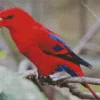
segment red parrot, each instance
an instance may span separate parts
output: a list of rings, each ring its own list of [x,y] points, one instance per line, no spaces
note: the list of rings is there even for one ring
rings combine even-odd
[[[80,65],[83,65],[89,68],[93,67],[87,62],[76,55],[71,49],[58,35],[46,28],[42,25],[36,21],[26,12],[19,8],[15,8],[17,7],[13,8],[6,9],[0,12],[0,27],[4,27],[3,26],[9,29],[11,36],[18,48],[21,53],[25,56],[32,62],[36,65],[37,68],[40,75],[41,76],[48,76],[57,72],[59,72],[64,71],[68,73],[73,77],[75,76],[84,77],[84,75],[81,69]],[[100,99],[96,94],[91,88],[88,84],[84,83],[83,85],[88,88],[93,95],[94,95],[97,100],[100,100]]]

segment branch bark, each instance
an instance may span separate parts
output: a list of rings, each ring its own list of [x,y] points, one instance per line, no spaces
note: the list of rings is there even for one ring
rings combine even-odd
[[[71,78],[66,78],[60,79],[56,82],[59,82],[62,83],[60,82],[65,83],[86,83],[96,85],[100,85],[100,79],[95,78],[83,77],[69,77]]]
[[[35,69],[29,70],[25,69],[24,71],[21,69],[18,69],[21,71],[19,71],[22,76],[29,79],[30,80],[36,84],[37,84],[37,85],[44,94],[46,94],[47,97],[51,100],[51,99],[47,93],[43,88],[41,84],[40,83],[40,82],[44,84],[46,86],[48,84],[53,86],[57,86],[61,88],[66,87],[64,88],[68,87],[70,92],[74,95],[80,98],[85,99],[93,99],[94,100],[95,98],[91,93],[87,92],[88,93],[81,91],[80,90],[75,84],[76,83],[81,83],[79,84],[86,83],[96,85],[100,85],[100,79],[95,78],[83,77],[79,78],[81,77],[71,77],[65,76],[64,78],[64,76],[59,78],[56,76],[52,77],[53,81],[50,83],[46,82],[48,81],[43,80],[43,78],[42,78],[38,81],[37,77],[36,79],[37,73],[33,70]],[[24,67],[27,68],[24,63],[24,66],[22,63],[23,67],[22,68]],[[100,93],[97,93],[98,96],[100,96]]]
[[[71,78],[73,77],[70,78],[64,78],[57,81],[56,80],[56,85],[60,87],[68,87],[70,92],[74,95],[82,99],[93,99],[94,100],[95,98],[92,94],[88,92],[83,92],[79,90],[81,89],[78,89],[76,85],[72,83],[85,83],[97,85],[100,85],[100,79],[85,77],[81,78],[79,77]],[[97,93],[98,96],[100,96],[100,93]]]
[[[67,85],[69,89],[70,92],[74,95],[82,99],[93,99],[94,100],[95,98],[91,93],[87,92],[83,92],[78,89],[74,84],[70,84],[68,83]],[[100,96],[100,93],[97,93],[98,96]]]
[[[74,84],[77,83],[82,83],[80,84],[85,83],[96,85],[100,85],[100,79],[85,77],[81,77],[83,78],[77,77],[68,77],[70,78],[66,77],[64,78],[57,79],[57,80],[52,82],[52,84],[49,83],[45,81],[42,80],[44,79],[41,79],[43,84],[45,84],[43,85],[47,84],[60,87],[60,88],[67,87],[68,87],[70,92],[74,95],[82,99],[93,99],[94,100],[95,98],[91,93],[87,92],[83,92]],[[100,93],[97,93],[98,96],[100,96]],[[36,81],[38,82],[36,83],[40,85],[40,83],[37,83],[40,81]],[[28,75],[27,73],[27,77],[28,79]],[[24,77],[26,77],[25,74]],[[32,76],[32,73],[31,74]],[[29,76],[30,78],[30,75]]]

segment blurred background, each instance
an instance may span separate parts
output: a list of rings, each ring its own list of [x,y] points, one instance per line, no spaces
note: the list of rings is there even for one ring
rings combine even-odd
[[[89,62],[93,65],[93,70],[92,70],[82,67],[86,76],[100,78],[100,33],[99,35],[100,29],[100,18],[99,20],[100,12],[100,0],[82,0],[85,2],[84,3],[79,0],[0,0],[0,10],[11,7],[19,7],[23,9],[33,16],[33,18],[47,27],[51,30],[57,33],[64,39],[67,44],[69,44],[72,49],[83,58]],[[19,71],[18,70],[19,63],[26,58],[22,56],[17,49],[9,34],[9,33],[8,29],[4,28],[2,28],[0,32],[0,65],[6,66],[8,68],[15,71]],[[46,89],[51,93],[53,93],[52,98],[51,100],[66,100],[66,97],[68,97],[68,100],[72,100],[73,96],[70,93],[64,92],[69,90],[65,89],[58,89],[58,88],[55,90]],[[95,89],[95,90],[100,92],[100,87],[98,88],[97,88],[93,86]],[[87,91],[82,87],[80,88],[85,91]],[[77,98],[76,98],[76,100],[81,100]]]

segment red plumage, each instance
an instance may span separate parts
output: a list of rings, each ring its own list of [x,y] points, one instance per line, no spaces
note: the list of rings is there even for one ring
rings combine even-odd
[[[84,75],[80,67],[80,64],[84,65],[87,67],[91,68],[91,65],[87,62],[82,59],[76,55],[64,41],[56,34],[46,28],[37,22],[27,13],[21,9],[19,8],[11,8],[0,12],[0,16],[2,20],[0,20],[0,26],[4,26],[8,28],[10,31],[10,33],[20,52],[31,60],[36,66],[41,76],[48,76],[52,74],[56,73],[56,71],[63,71],[63,70],[67,72],[72,76],[76,76],[83,77]],[[84,84],[92,93],[98,100],[100,100],[99,98],[87,84]]]

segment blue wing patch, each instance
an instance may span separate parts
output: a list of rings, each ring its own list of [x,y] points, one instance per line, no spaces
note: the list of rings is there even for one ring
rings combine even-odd
[[[72,51],[70,47],[66,44],[65,43],[63,39],[62,39],[58,36],[56,36],[51,33],[49,35],[51,39],[56,40],[60,42],[70,51]]]
[[[64,71],[68,73],[73,77],[77,76],[77,75],[74,71],[70,70],[67,66],[59,66],[57,70],[55,71],[60,72]]]
[[[64,39],[59,38],[61,37],[56,36],[51,33],[49,34],[50,38],[54,39],[52,40],[57,40],[64,44],[66,43],[62,40]]]
[[[56,51],[62,51],[60,50],[65,49],[57,44],[55,47],[52,48]]]
[[[51,33],[49,35],[51,39],[56,40],[57,40],[57,37]]]
[[[71,49],[66,43],[65,45],[65,42],[58,36],[51,33],[50,32],[49,37],[53,40],[58,41],[63,44],[63,47],[60,46],[60,48],[57,44],[55,47],[52,48],[57,51],[59,51],[63,49],[61,48],[65,49],[64,48],[68,50],[70,55],[74,58],[68,58],[67,55],[63,56],[65,55],[61,55],[59,56],[58,54],[58,57],[63,58],[63,59],[71,61],[75,63],[83,65],[89,68],[92,68],[92,65],[91,65],[86,61],[77,56]],[[74,72],[70,72],[71,74]]]

